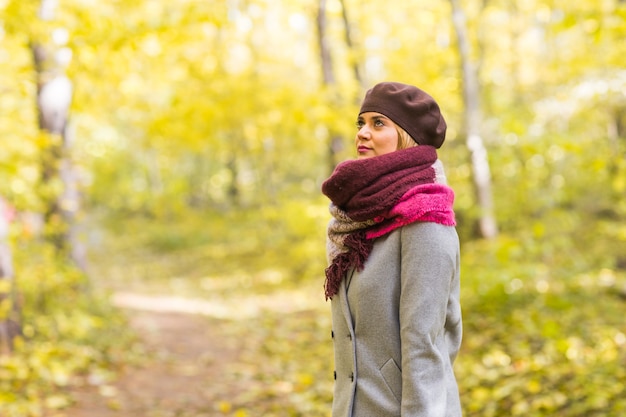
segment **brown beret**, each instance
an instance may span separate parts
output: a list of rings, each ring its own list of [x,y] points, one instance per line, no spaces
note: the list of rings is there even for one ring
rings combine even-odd
[[[415,86],[394,82],[382,82],[368,90],[362,103],[359,114],[366,112],[375,112],[385,115],[407,132],[415,142],[421,145],[430,145],[436,148],[440,148],[444,141],[447,126],[438,105],[430,95]]]

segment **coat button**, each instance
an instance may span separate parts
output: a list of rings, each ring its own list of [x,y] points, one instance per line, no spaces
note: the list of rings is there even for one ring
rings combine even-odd
[[[351,373],[350,376],[351,381],[353,382],[354,380],[354,373]]]
[[[331,338],[334,338],[334,331],[331,330]]]
[[[335,380],[337,379],[337,375],[335,370],[333,373],[334,377],[334,381]]]

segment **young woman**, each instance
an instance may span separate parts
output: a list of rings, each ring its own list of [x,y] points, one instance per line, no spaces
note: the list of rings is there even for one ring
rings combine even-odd
[[[355,143],[358,159],[340,163],[322,186],[323,193],[331,200],[327,247],[329,265],[326,271],[325,294],[331,301],[335,358],[335,383],[332,416],[337,417],[384,417],[388,416],[453,417],[462,415],[453,364],[461,343],[462,325],[459,299],[460,275],[460,254],[453,209],[454,192],[446,185],[442,166],[435,152],[445,140],[446,124],[437,104],[431,96],[414,86],[393,82],[385,82],[376,85],[366,93],[358,116]]]

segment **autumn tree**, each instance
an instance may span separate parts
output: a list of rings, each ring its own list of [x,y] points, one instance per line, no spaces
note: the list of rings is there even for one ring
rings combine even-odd
[[[458,0],[450,0],[452,7],[452,18],[457,38],[457,42],[461,63],[463,86],[464,118],[465,124],[466,145],[470,152],[474,187],[479,213],[479,228],[481,236],[488,238],[494,238],[498,233],[493,204],[490,168],[487,151],[481,133],[482,118],[480,104],[480,84],[477,72],[477,64],[473,61],[464,12]]]
[[[316,15],[319,55],[319,60],[321,68],[323,89],[329,97],[328,105],[338,107],[339,95],[333,63],[331,51],[330,42],[327,26],[327,19],[326,0],[318,0],[317,17]],[[328,167],[330,173],[332,171],[338,162],[337,155],[343,148],[343,138],[331,127],[330,129],[328,147]]]
[[[37,82],[37,95],[36,102],[39,124],[42,134],[42,139],[45,144],[42,154],[42,190],[45,207],[44,217],[46,225],[46,236],[59,252],[73,261],[81,268],[85,268],[84,251],[77,235],[76,218],[80,204],[77,175],[72,159],[73,138],[69,126],[69,114],[73,93],[73,85],[65,71],[70,62],[72,51],[67,47],[69,32],[64,28],[60,27],[51,31],[45,39],[32,39],[31,45]],[[58,3],[54,0],[42,0],[39,10],[39,18],[44,22],[53,21]]]
[[[12,253],[9,241],[9,225],[14,215],[13,210],[5,199],[0,196],[0,355],[11,352],[13,348],[13,341],[16,336],[21,333],[21,324],[19,316],[19,306],[17,301],[14,280]]]

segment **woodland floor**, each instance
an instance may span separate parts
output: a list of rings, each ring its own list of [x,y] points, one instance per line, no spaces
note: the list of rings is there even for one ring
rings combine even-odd
[[[254,393],[267,392],[268,382],[258,380],[259,369],[253,363],[258,354],[257,350],[262,343],[253,326],[260,326],[261,315],[269,316],[288,313],[292,316],[306,315],[305,321],[315,314],[308,301],[294,294],[277,293],[263,297],[239,298],[236,302],[221,300],[209,300],[131,293],[115,293],[112,299],[114,304],[125,311],[130,326],[138,336],[142,359],[124,369],[111,382],[89,385],[73,391],[74,404],[55,416],[62,417],[190,417],[225,416],[249,417],[259,415],[251,409],[261,410],[269,406],[260,404]],[[286,385],[284,394],[291,394],[295,388]],[[275,391],[281,391],[280,383]],[[272,413],[269,415],[292,415]],[[242,337],[247,332],[251,337]]]
[[[204,315],[186,312],[176,312],[174,306],[163,305],[163,299],[154,298],[152,308],[146,308],[151,301],[147,298],[142,298],[140,303],[133,304],[133,299],[117,302],[128,312],[129,324],[138,335],[147,355],[144,363],[125,369],[112,384],[87,389],[73,393],[77,403],[65,412],[66,417],[175,416],[209,416],[218,413],[221,399],[228,397],[228,387],[220,386],[217,393],[216,381],[222,380],[230,365],[237,362],[242,349],[239,343],[223,343],[226,339],[221,321]]]

